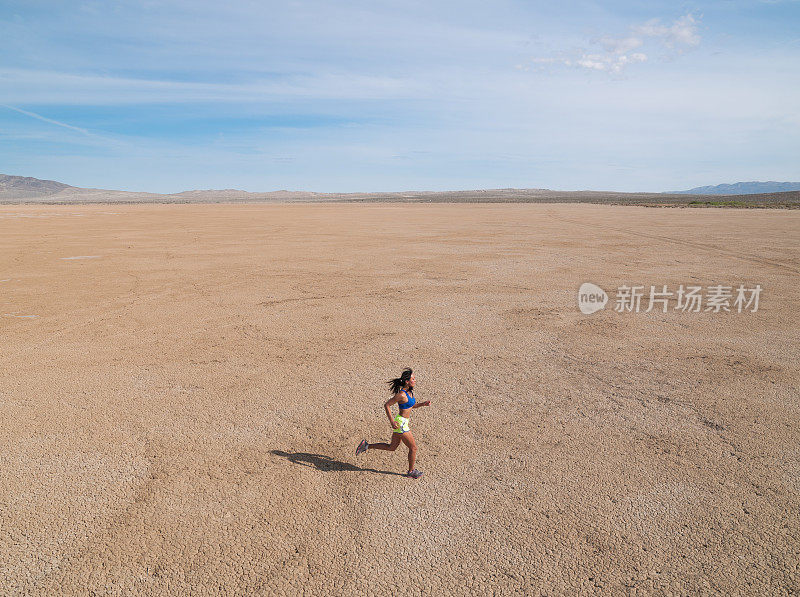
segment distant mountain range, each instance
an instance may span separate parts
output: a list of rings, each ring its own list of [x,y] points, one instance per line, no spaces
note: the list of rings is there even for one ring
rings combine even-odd
[[[739,182],[731,184],[721,184],[714,186],[706,186],[698,187],[688,190],[667,192],[671,194],[712,195],[735,195],[758,194],[794,191],[800,190],[800,182],[781,182],[769,181],[765,182],[753,181],[751,182]]]
[[[64,190],[74,188],[68,185],[54,181],[34,178],[0,174],[0,197],[5,196],[17,198],[40,197],[54,194]]]
[[[404,202],[493,203],[595,203],[612,205],[711,206],[747,206],[800,208],[800,183],[751,182],[700,188],[672,193],[627,193],[611,191],[557,191],[546,189],[517,189],[513,188],[431,192],[414,190],[377,193],[326,193],[284,190],[264,192],[249,192],[235,189],[215,190],[196,190],[167,194],[75,187],[54,181],[0,174],[0,204],[27,203],[53,204],[114,203],[225,203],[258,202]],[[743,201],[735,196],[747,194]],[[708,199],[707,195],[716,195],[713,201]]]

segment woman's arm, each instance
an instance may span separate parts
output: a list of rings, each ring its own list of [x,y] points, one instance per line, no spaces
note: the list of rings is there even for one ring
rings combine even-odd
[[[390,398],[384,405],[385,411],[389,420],[390,424],[393,429],[397,429],[397,423],[393,419],[391,412],[391,406],[398,402],[399,402],[399,393]]]
[[[417,408],[421,407],[430,406],[431,401],[429,400],[426,401],[421,403],[419,403],[415,404],[412,408]]]

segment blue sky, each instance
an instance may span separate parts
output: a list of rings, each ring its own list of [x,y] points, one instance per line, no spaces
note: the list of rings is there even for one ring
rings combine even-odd
[[[521,187],[578,190],[660,191],[747,180],[800,180],[800,1],[635,2],[445,1],[212,1],[200,0],[0,1],[0,171],[92,187],[163,192],[213,188],[239,188],[247,190],[382,191]]]

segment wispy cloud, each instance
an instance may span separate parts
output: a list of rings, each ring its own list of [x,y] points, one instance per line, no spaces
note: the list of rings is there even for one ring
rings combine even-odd
[[[641,24],[630,26],[630,34],[620,37],[602,36],[589,41],[599,48],[595,51],[580,51],[556,57],[534,57],[526,64],[517,65],[519,70],[530,70],[530,64],[557,64],[592,71],[597,71],[620,75],[628,65],[647,62],[649,56],[642,50],[648,46],[665,49],[679,53],[699,45],[701,40],[698,30],[698,20],[690,13],[668,24],[662,24],[661,19],[653,19]]]
[[[643,53],[623,54],[608,53],[604,54],[584,54],[580,58],[573,61],[564,61],[567,66],[573,65],[589,70],[602,71],[612,73],[620,73],[627,65],[639,62],[643,62],[647,61],[647,56]]]
[[[35,118],[46,119],[33,113],[11,107],[8,103],[45,104],[80,104],[85,105],[196,102],[218,102],[227,103],[299,98],[338,99],[387,99],[419,96],[421,90],[413,79],[393,76],[368,75],[346,71],[308,74],[298,73],[269,78],[256,79],[242,83],[193,82],[112,76],[85,75],[48,71],[20,69],[0,69],[0,78],[5,83],[0,91],[0,103]],[[53,124],[69,126],[53,120]],[[87,135],[85,130],[72,127]]]
[[[668,47],[679,49],[694,47],[700,44],[701,39],[697,31],[697,21],[690,13],[673,22],[671,25],[662,25],[658,19],[654,19],[633,28],[633,35],[642,38],[654,38],[658,39]]]
[[[6,104],[0,104],[1,106],[33,118],[61,127],[78,132],[87,136],[94,136],[88,130],[78,127],[69,124],[45,117],[39,114],[25,110]]]
[[[0,103],[0,107],[4,108],[42,122],[53,125],[58,128],[50,128],[36,132],[13,130],[7,128],[2,136],[17,141],[39,139],[55,144],[62,143],[67,143],[89,147],[118,148],[130,146],[129,141],[118,135],[114,136],[110,135],[105,132],[101,133],[96,132],[58,120],[44,116],[38,113],[11,105]],[[76,132],[80,135],[64,134],[64,130]]]

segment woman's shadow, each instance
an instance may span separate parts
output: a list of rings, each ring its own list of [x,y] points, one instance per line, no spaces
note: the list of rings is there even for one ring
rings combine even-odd
[[[273,450],[270,452],[274,455],[286,458],[292,463],[315,468],[320,471],[349,472],[369,472],[382,474],[404,476],[400,473],[367,468],[359,467],[350,463],[339,461],[325,455],[298,452],[294,453],[290,453],[279,450]]]

